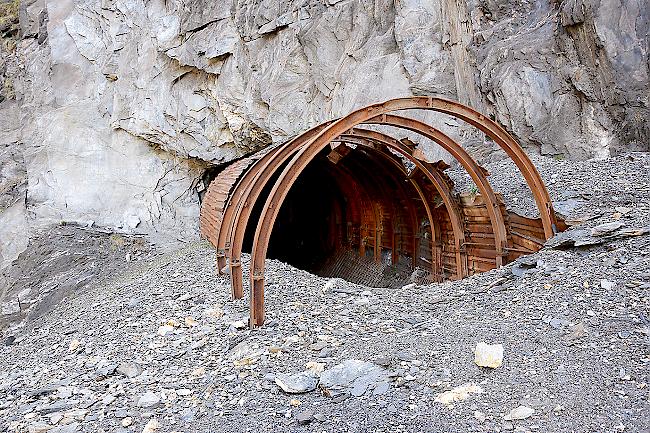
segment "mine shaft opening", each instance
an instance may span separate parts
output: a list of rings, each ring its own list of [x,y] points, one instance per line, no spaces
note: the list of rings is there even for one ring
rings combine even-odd
[[[417,201],[417,192],[407,177],[407,173],[400,171],[400,160],[394,155],[380,152],[372,148],[361,148],[350,144],[323,151],[307,168],[292,187],[282,205],[272,231],[267,257],[286,262],[298,268],[326,277],[339,277],[355,283],[378,286],[398,286],[407,282],[419,264],[427,267],[432,255],[426,253],[431,238],[429,222],[423,219],[424,208],[413,201]],[[247,227],[244,251],[251,251],[255,228],[265,200],[258,200]],[[267,197],[274,182],[270,181],[262,193],[262,197]],[[430,274],[420,270],[419,279]]]
[[[409,166],[398,153],[369,141],[356,143],[343,141],[325,149],[310,163],[290,189],[273,226],[267,256],[324,277],[338,277],[355,283],[379,287],[396,287],[412,282],[420,284],[455,279],[495,268],[499,257],[486,204],[480,194],[460,194],[453,192],[453,182],[444,172],[449,166],[442,161],[421,167],[435,174],[438,185],[420,169]],[[500,210],[508,224],[509,234],[500,262],[506,263],[538,249],[542,245],[543,229],[540,221],[509,213],[501,201]],[[251,252],[256,227],[262,213],[265,202],[286,163],[273,174],[254,206],[245,232],[244,251]],[[455,225],[462,225],[462,239]],[[441,194],[447,188],[447,204]]]
[[[327,167],[329,161],[319,158],[310,165],[290,191],[281,208],[273,229],[269,246],[268,256],[289,263],[298,268],[317,273],[320,266],[336,249],[342,235],[342,223],[345,219],[346,198],[337,185],[335,173]]]
[[[554,212],[551,199],[541,176],[521,147],[507,131],[486,116],[458,102],[432,96],[416,96],[408,98],[397,98],[358,109],[339,119],[322,123],[281,144],[274,145],[230,164],[211,182],[201,206],[201,233],[216,247],[216,269],[219,274],[229,273],[233,299],[244,298],[244,266],[248,274],[252,327],[264,324],[265,258],[278,258],[323,276],[339,277],[369,286],[385,286],[392,279],[403,283],[404,275],[417,284],[458,279],[504,266],[522,256],[536,252],[556,233],[567,226]],[[449,115],[474,126],[502,148],[520,171],[539,211],[539,218],[524,217],[506,208],[503,197],[489,185],[488,173],[454,138],[420,120],[393,114],[406,110],[427,110]],[[432,142],[447,151],[469,176],[476,188],[461,194],[449,174],[447,162],[430,160],[425,151]],[[418,133],[426,142],[404,138],[403,130]],[[242,261],[242,251],[252,252],[250,263]],[[395,137],[393,127],[401,131]]]

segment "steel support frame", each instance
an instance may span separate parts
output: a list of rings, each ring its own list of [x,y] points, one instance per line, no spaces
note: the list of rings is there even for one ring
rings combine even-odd
[[[335,138],[350,129],[375,117],[395,111],[410,109],[426,109],[448,114],[465,121],[481,130],[498,144],[506,152],[521,171],[532,192],[539,210],[546,238],[551,237],[556,229],[556,222],[551,201],[541,177],[523,150],[509,134],[500,126],[480,113],[457,102],[435,97],[412,97],[394,99],[357,110],[327,126],[301,147],[281,173],[268,196],[255,232],[251,262],[251,326],[261,326],[264,321],[264,279],[265,259],[271,232],[280,207],[291,187],[312,159]]]

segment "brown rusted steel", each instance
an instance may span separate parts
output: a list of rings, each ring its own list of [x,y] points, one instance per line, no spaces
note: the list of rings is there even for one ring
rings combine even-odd
[[[411,217],[411,231],[413,238],[413,247],[411,252],[412,256],[412,265],[417,266],[418,246],[418,241],[419,223],[417,213],[408,197],[404,186],[397,182],[398,186],[402,191],[402,196],[406,198],[407,203],[406,205]],[[356,136],[345,138],[341,135],[338,140],[350,142],[361,145],[365,145],[379,152],[382,152],[386,158],[393,166],[397,168],[404,177],[404,180],[408,178],[408,173],[406,169],[396,157],[384,151],[375,148],[368,143],[360,142],[360,137]],[[431,227],[434,223],[428,200],[416,180],[410,178],[409,181],[422,203]],[[435,267],[430,271],[435,275],[438,271]]]
[[[217,270],[220,275],[225,266],[227,258],[230,256],[230,246],[227,235],[230,231],[233,223],[238,199],[241,195],[241,191],[242,185],[249,185],[263,163],[272,157],[274,153],[278,151],[278,146],[265,149],[246,159],[250,161],[249,168],[243,176],[239,178],[231,190],[232,192],[224,202],[223,209],[223,216],[219,222],[216,242],[217,254]]]
[[[450,188],[437,170],[433,170],[429,163],[424,163],[411,155],[412,150],[401,142],[383,134],[372,131],[368,131],[369,136],[373,134],[375,141],[379,141],[386,146],[391,148],[399,152],[405,157],[411,160],[427,177],[431,181],[438,191],[445,205],[448,210],[454,231],[457,268],[457,277],[462,278],[467,275],[467,259],[464,253],[464,246],[465,238],[462,219],[457,205],[452,196]],[[262,307],[263,307],[263,299],[255,298],[251,293],[251,312]],[[251,287],[254,288],[263,279],[263,275],[258,274],[251,272]],[[375,249],[375,259],[378,259],[379,246],[377,230],[375,227],[374,239]],[[251,324],[257,326],[262,325],[255,317],[251,316]],[[254,252],[257,246],[254,242],[253,250]]]
[[[432,140],[452,155],[463,167],[470,176],[487,202],[486,204],[495,235],[496,267],[502,266],[507,242],[507,236],[504,219],[500,212],[496,195],[487,179],[485,170],[455,141],[441,131],[417,120],[393,115],[382,115],[364,122],[370,125],[374,123],[393,126],[413,131]]]
[[[209,240],[213,245],[218,246],[218,237],[221,233],[221,225],[224,219],[228,219],[227,212],[228,207],[227,204],[237,181],[253,162],[253,158],[249,157],[237,161],[230,165],[222,172],[218,176],[209,186],[203,200],[203,204],[201,207],[200,218],[201,234]],[[217,257],[223,256],[223,250],[217,248]],[[217,269],[220,274],[221,267],[217,264]]]
[[[201,210],[201,231],[214,244],[216,239],[220,270],[227,256],[231,255],[231,282],[235,298],[243,296],[239,262],[243,240],[252,209],[266,185],[284,164],[289,161],[277,180],[265,202],[255,233],[251,266],[251,325],[260,325],[263,321],[263,283],[264,261],[273,224],[284,198],[300,173],[319,152],[333,140],[346,138],[363,141],[363,148],[373,153],[389,142],[391,148],[400,148],[426,178],[438,177],[432,182],[447,211],[437,208],[434,215],[426,194],[421,190],[414,172],[405,177],[419,193],[430,223],[432,237],[432,268],[434,276],[439,277],[442,269],[441,255],[444,256],[444,269],[455,272],[457,277],[469,275],[468,257],[472,258],[472,272],[490,269],[490,260],[499,267],[507,257],[512,259],[527,251],[533,251],[556,230],[557,222],[544,185],[535,168],[516,142],[500,127],[474,110],[457,103],[436,98],[416,97],[393,100],[361,109],[338,121],[315,128],[286,144],[273,148],[262,155],[256,154],[241,166],[229,167],[210,185]],[[514,219],[514,227],[506,226],[503,218],[507,213],[487,182],[486,173],[459,145],[439,131],[421,122],[392,115],[392,111],[415,108],[434,110],[455,116],[479,128],[500,145],[513,160],[530,186],[541,216],[541,221]],[[389,136],[369,137],[374,131],[356,133],[358,123],[382,124],[413,131],[434,141],[443,147],[463,165],[481,192],[484,208],[473,208],[472,214],[465,205],[459,212],[449,178],[433,164],[429,164],[408,140],[398,141]],[[363,236],[374,235],[375,258],[380,258],[382,248],[390,248],[393,259],[397,263],[400,248],[413,248],[413,257],[419,256],[416,233],[420,232],[419,223],[411,229],[413,240],[411,244],[398,233],[404,230],[405,213],[389,195],[405,196],[393,187],[401,185],[398,177],[390,188],[371,173],[365,175],[375,183],[366,188],[386,188],[392,192],[377,192],[375,201],[360,206],[361,213],[374,209],[363,221],[369,222],[375,229],[360,236],[359,249],[364,250]],[[333,146],[330,161],[335,164],[344,159],[351,149]],[[329,230],[333,233],[347,228],[336,229],[336,224],[349,220],[347,210],[339,209]],[[375,162],[381,164],[398,159],[386,150]],[[345,198],[355,194],[339,184],[339,190]],[[444,246],[454,248],[438,250],[444,232]],[[464,218],[469,218],[470,226],[464,227]],[[492,225],[489,233],[484,223]],[[464,238],[466,230],[472,241]],[[351,239],[344,235],[346,243]],[[333,249],[337,244],[328,244]],[[426,173],[427,164],[431,172]]]
[[[243,179],[233,196],[239,203],[234,205],[235,209],[229,225],[226,218],[221,226],[232,227],[231,232],[226,234],[226,239],[230,239],[229,248],[231,267],[230,272],[233,297],[237,299],[243,297],[243,284],[242,277],[243,273],[240,260],[245,231],[253,208],[262,191],[277,169],[295,152],[315,135],[333,122],[328,122],[308,131],[261,159],[250,169],[255,171],[255,175],[249,176],[251,180]],[[454,219],[457,229],[458,240],[457,247],[457,259],[461,264],[458,268],[458,277],[461,278],[467,274],[466,259],[463,255],[464,234],[460,227],[460,223],[456,224]],[[427,175],[432,180],[437,177],[439,187],[443,188],[444,184],[435,173]],[[397,146],[405,146],[395,140]],[[420,161],[414,160],[417,166]],[[446,205],[452,204],[447,200]],[[375,237],[375,230],[373,230],[373,237]],[[451,192],[447,191],[447,195]]]
[[[228,229],[223,238],[225,243],[229,244],[230,271],[231,287],[233,298],[238,299],[243,297],[242,271],[240,259],[244,236],[250,215],[259,196],[275,171],[286,161],[301,144],[307,141],[333,121],[328,121],[309,130],[290,141],[279,146],[257,161],[251,170],[251,174],[243,179],[238,185],[233,194],[233,201],[230,205],[233,209],[232,215],[228,219],[224,218],[222,226]],[[218,240],[222,241],[221,235]]]
[[[339,135],[349,129],[374,117],[394,111],[409,109],[428,109],[448,114],[461,119],[480,129],[501,146],[520,169],[531,189],[542,218],[546,237],[552,236],[556,226],[554,213],[548,193],[537,171],[521,148],[504,129],[488,118],[472,109],[456,102],[434,97],[414,97],[395,99],[358,110],[333,123],[320,132],[301,149],[296,154],[282,172],[267,199],[255,232],[251,262],[251,326],[260,326],[264,320],[264,303],[263,296],[265,259],[271,232],[280,207],[290,188],[307,165],[320,151]]]
[[[464,256],[465,231],[463,225],[463,220],[462,215],[449,187],[438,171],[432,168],[431,164],[423,162],[412,156],[412,150],[403,143],[387,135],[375,131],[357,130],[357,132],[367,138],[381,143],[388,147],[397,151],[413,162],[432,183],[441,197],[450,216],[451,222],[453,227],[456,253],[457,269],[457,277],[460,279],[467,275],[467,262]],[[349,137],[343,133],[342,137]]]

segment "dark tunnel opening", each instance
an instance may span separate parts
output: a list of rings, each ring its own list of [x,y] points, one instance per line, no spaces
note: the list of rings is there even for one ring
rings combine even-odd
[[[301,269],[318,273],[319,268],[341,245],[343,223],[346,219],[345,212],[347,198],[339,188],[335,170],[329,167],[333,164],[324,157],[320,157],[311,163],[292,188],[284,202],[274,225],[267,257],[287,262]],[[254,234],[265,200],[257,200],[248,223],[244,244],[244,251],[251,252]],[[267,184],[260,197],[267,198],[274,183],[281,170],[277,170],[273,180]]]
[[[410,276],[417,264],[413,257],[420,245],[413,227],[420,227],[423,211],[417,208],[419,216],[407,214],[405,202],[412,202],[417,196],[411,185],[395,167],[385,161],[385,157],[369,149],[358,149],[340,160],[328,159],[329,150],[320,154],[307,168],[292,187],[282,205],[272,231],[267,257],[277,259],[321,276],[338,276],[353,282],[381,286],[402,284]],[[267,197],[281,170],[278,170],[272,181],[267,184],[254,208],[246,230],[244,251],[251,252],[254,233]],[[422,236],[425,241],[430,237]]]
[[[345,198],[339,189],[331,171],[326,166],[330,162],[317,159],[303,174],[291,190],[282,206],[274,227],[269,246],[269,257],[278,259],[289,263],[299,268],[311,271],[318,271],[318,266],[337,249],[337,243],[341,238],[341,222],[345,220]]]

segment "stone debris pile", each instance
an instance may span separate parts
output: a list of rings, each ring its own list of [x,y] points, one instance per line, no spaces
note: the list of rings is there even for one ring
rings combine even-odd
[[[129,265],[121,254],[124,271],[75,293],[66,292],[61,301],[26,321],[14,323],[3,332],[0,347],[0,431],[70,433],[80,432],[157,433],[204,431],[338,431],[373,432],[644,431],[650,428],[647,407],[650,324],[648,320],[650,277],[650,235],[607,237],[600,244],[546,248],[524,260],[462,280],[429,285],[411,284],[396,288],[365,287],[315,276],[277,261],[268,260],[267,299],[270,311],[264,327],[251,332],[247,322],[248,300],[231,301],[227,278],[211,272],[214,252],[206,243],[197,243]],[[566,233],[586,230],[589,235],[603,232],[602,225],[620,221],[624,226],[610,225],[607,233],[650,225],[649,179],[650,157],[633,160],[561,164],[557,183],[550,185],[553,198],[590,176],[592,195],[566,217],[584,222]],[[495,184],[507,185],[508,176],[491,169]],[[81,252],[69,242],[70,256]]]

